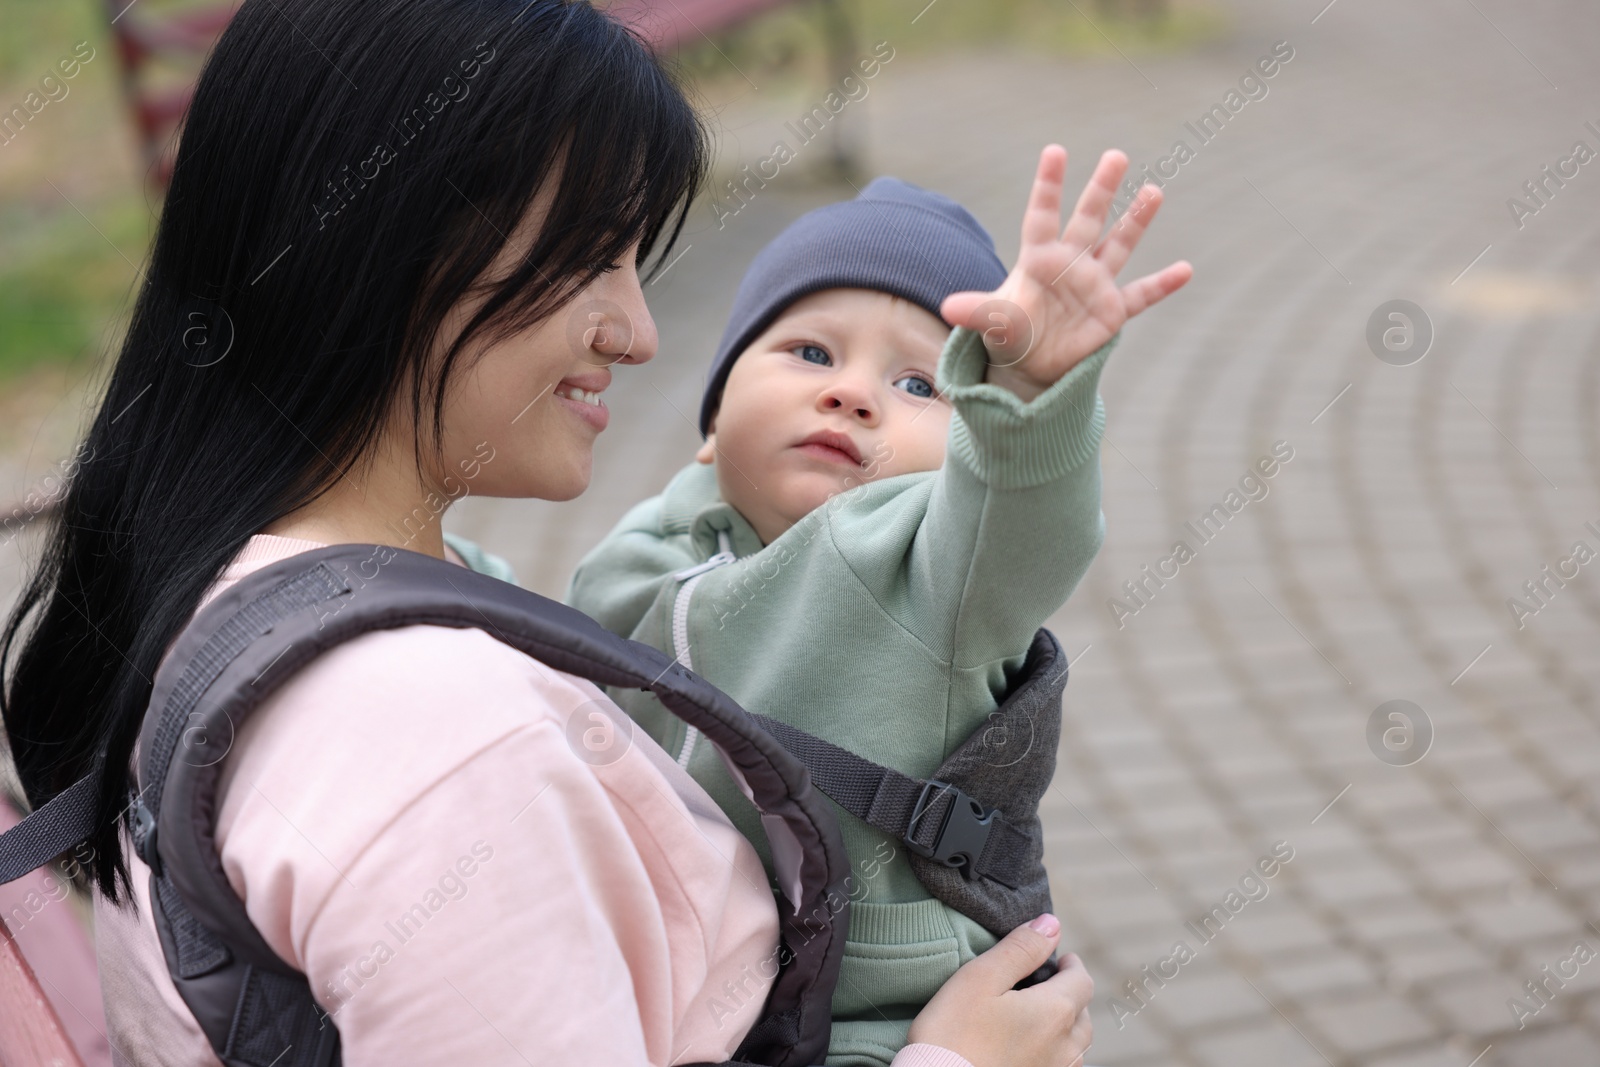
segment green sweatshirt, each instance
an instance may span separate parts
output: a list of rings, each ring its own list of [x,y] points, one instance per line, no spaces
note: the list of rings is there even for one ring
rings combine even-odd
[[[750,710],[777,718],[914,777],[927,777],[994,712],[1020,667],[1035,631],[1070,595],[1104,539],[1098,455],[1105,415],[1096,384],[1116,337],[1030,402],[983,380],[987,361],[980,334],[956,328],[941,353],[937,383],[954,407],[944,464],[940,470],[885,478],[840,492],[768,545],[719,494],[713,466],[694,463],[677,473],[661,495],[636,506],[578,566],[567,599],[611,630],[669,652]],[[928,895],[905,859],[905,845],[835,807],[854,868],[847,952],[833,1003],[835,1020],[828,1065],[887,1064],[904,1042],[910,1021],[958,966],[995,943],[983,927]],[[771,864],[758,816],[716,754],[646,692],[615,690],[612,696],[703,785]]]

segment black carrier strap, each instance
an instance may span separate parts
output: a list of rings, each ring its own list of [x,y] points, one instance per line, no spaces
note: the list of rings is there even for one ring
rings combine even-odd
[[[905,843],[917,877],[935,897],[974,919],[999,937],[1052,907],[1043,859],[1043,835],[1037,808],[1054,774],[1060,727],[1061,699],[1067,679],[1067,659],[1057,639],[1047,629],[1038,630],[1016,684],[997,710],[927,779],[915,778],[871,761],[785,723],[760,715],[752,715],[808,767],[813,785],[849,813]]]
[[[27,874],[69,850],[93,833],[98,781],[92,777],[84,777],[27,816],[9,830],[0,835],[0,884],[6,884]]]
[[[778,1067],[821,1063],[828,1049],[830,1004],[848,928],[849,866],[832,809],[812,786],[804,766],[730,698],[655,649],[617,637],[575,610],[504,582],[420,554],[378,546],[341,545],[300,555],[262,567],[221,594],[184,629],[158,672],[140,741],[139,793],[134,798],[135,848],[151,869],[152,904],[170,974],[218,1054],[229,1067],[323,1067],[341,1062],[337,1031],[313,999],[307,979],[276,956],[251,924],[222,869],[214,837],[222,760],[239,725],[267,696],[316,656],[363,633],[418,624],[478,629],[554,668],[606,685],[647,690],[723,750],[757,798],[776,853],[793,860],[785,890],[798,896],[781,913],[780,968],[761,1017],[734,1055],[737,1060]],[[0,836],[0,871],[12,879],[78,844],[93,827],[94,780],[86,778]]]

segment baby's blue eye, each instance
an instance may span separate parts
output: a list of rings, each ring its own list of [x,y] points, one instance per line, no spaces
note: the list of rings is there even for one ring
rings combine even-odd
[[[910,394],[919,398],[930,399],[935,395],[933,386],[926,378],[916,375],[908,375],[894,382],[896,387],[902,388]]]
[[[805,344],[796,347],[793,351],[806,361],[821,365],[831,365],[831,358],[825,349],[815,345]]]

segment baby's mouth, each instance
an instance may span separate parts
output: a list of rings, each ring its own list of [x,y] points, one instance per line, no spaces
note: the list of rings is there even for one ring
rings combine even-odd
[[[830,462],[860,468],[862,464],[860,449],[849,436],[833,431],[820,431],[805,438],[794,447],[810,456]]]

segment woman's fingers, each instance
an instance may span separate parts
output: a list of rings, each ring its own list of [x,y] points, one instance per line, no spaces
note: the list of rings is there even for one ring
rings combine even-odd
[[[1089,1007],[1085,1006],[1080,1010],[1068,1035],[1069,1050],[1071,1050],[1071,1057],[1067,1063],[1067,1067],[1082,1067],[1085,1057],[1093,1042],[1093,1031]]]
[[[1143,277],[1123,287],[1121,291],[1127,317],[1132,318],[1177,290],[1189,281],[1193,274],[1193,267],[1186,261],[1180,260],[1159,271]]]
[[[969,979],[974,985],[973,995],[997,997],[1011,991],[1018,981],[1031,974],[1048,960],[1059,939],[1060,924],[1056,917],[1047,913],[1026,924],[1017,927],[995,945],[967,964]],[[1059,979],[1059,973],[1047,981],[1054,982]]]
[[[1076,954],[1065,954],[1048,980],[1018,992],[1014,984],[1045,962],[1061,938],[1060,922],[1047,913],[1013,930],[987,951],[958,968],[911,1023],[909,1041],[939,1045],[979,1065],[1007,1064],[1015,1067],[1064,1067],[1082,1054],[1092,1036],[1085,1010],[1093,996],[1093,982]]]
[[[1099,237],[1117,189],[1128,167],[1128,158],[1120,150],[1112,149],[1104,153],[1081,194],[1073,213],[1059,239],[1074,253],[1084,248],[1092,246]]]
[[[1059,144],[1049,144],[1042,150],[1033,184],[1023,218],[1022,245],[1039,244],[1053,241],[1061,225],[1060,218],[1063,184],[1067,162],[1067,151]]]
[[[1057,995],[1068,999],[1076,1006],[1087,1006],[1093,998],[1094,983],[1081,959],[1076,953],[1068,952],[1063,955],[1058,964],[1058,972],[1037,988],[1047,988]]]
[[[1089,1017],[1089,1007],[1094,994],[1094,983],[1080,957],[1070,952],[1064,954],[1058,962],[1058,971],[1049,980],[1022,992],[1023,997],[1030,995],[1040,998],[1033,1006],[1035,1011],[1043,1010],[1048,1027],[1056,1034],[1063,1057],[1059,1062],[1067,1067],[1082,1067],[1082,1056],[1092,1040],[1092,1024]]]

